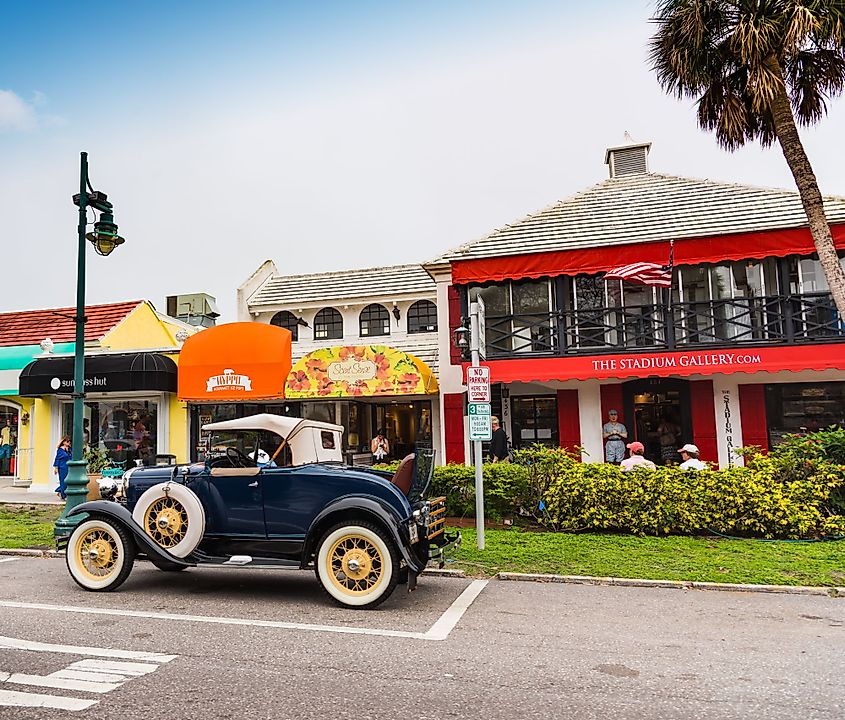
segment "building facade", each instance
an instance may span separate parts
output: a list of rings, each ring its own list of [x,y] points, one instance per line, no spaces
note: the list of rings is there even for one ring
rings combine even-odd
[[[676,449],[691,441],[701,449],[703,459],[725,466],[743,462],[734,450],[744,445],[774,446],[785,435],[845,423],[845,329],[826,286],[797,193],[663,175],[648,171],[649,144],[633,144],[607,150],[610,179],[442,256],[425,266],[436,280],[440,311],[441,391],[446,459],[462,463],[467,457],[462,359],[451,344],[451,333],[476,296],[484,300],[486,357],[494,384],[494,406],[515,448],[537,443],[581,449],[583,461],[604,461],[602,425],[615,408],[629,436],[644,443],[647,457],[659,463],[677,462]],[[638,261],[668,265],[673,254],[672,290],[604,279],[608,270]],[[836,246],[845,250],[845,198],[824,199]]]
[[[433,446],[442,459],[437,371],[439,366],[438,323],[435,282],[419,264],[291,276],[280,275],[272,261],[264,263],[238,290],[238,320],[274,325],[290,331],[292,367],[285,383],[284,403],[271,411],[341,424],[346,430],[344,451],[349,462],[370,462],[370,442],[380,428],[386,430],[392,458],[401,458],[417,445]],[[203,417],[215,419],[247,412],[242,405],[223,404],[201,408]]]
[[[146,300],[86,306],[85,343],[85,433],[88,444],[106,450],[112,459],[129,467],[137,461],[153,464],[158,456],[170,456],[177,461],[187,461],[187,415],[176,398],[177,364],[182,334],[195,333],[196,329],[161,314]],[[75,337],[74,308],[61,308],[0,314],[0,382],[0,421],[11,428],[10,459],[0,458],[0,470],[12,477],[14,484],[42,490],[53,482],[52,465],[59,440],[72,432],[72,397]]]

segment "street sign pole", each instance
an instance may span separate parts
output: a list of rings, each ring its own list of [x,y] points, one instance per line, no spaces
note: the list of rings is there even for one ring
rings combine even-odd
[[[475,476],[476,518],[477,546],[479,550],[485,549],[484,503],[483,490],[483,471],[482,442],[476,439],[473,443],[474,453]],[[479,308],[478,303],[474,302],[470,304],[470,333],[471,367],[480,367],[480,357]]]

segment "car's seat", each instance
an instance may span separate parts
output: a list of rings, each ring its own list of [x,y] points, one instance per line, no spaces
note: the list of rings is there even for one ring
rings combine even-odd
[[[412,453],[406,456],[400,463],[395,472],[391,480],[402,492],[403,494],[407,496],[411,488],[413,481],[414,466],[416,454]]]

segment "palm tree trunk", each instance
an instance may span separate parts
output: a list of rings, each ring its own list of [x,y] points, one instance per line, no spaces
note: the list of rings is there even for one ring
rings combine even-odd
[[[776,57],[769,57],[768,62],[769,66],[776,74],[780,81],[775,95],[770,105],[775,131],[784,156],[796,183],[817,253],[834,302],[841,318],[845,318],[845,272],[840,264],[825,213],[822,198],[816,178],[799,136],[783,78],[782,70]]]

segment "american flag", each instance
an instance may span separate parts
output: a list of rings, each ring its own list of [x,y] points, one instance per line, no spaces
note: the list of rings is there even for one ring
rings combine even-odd
[[[645,262],[637,262],[612,269],[605,275],[605,279],[618,279],[643,285],[670,288],[672,285],[672,266]]]

